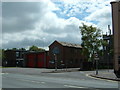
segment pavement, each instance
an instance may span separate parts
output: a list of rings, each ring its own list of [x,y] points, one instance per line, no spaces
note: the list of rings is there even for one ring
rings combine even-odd
[[[57,73],[68,72],[72,72],[79,71],[81,69],[79,68],[66,68],[68,69],[65,68],[63,69],[53,69],[49,71],[44,71],[41,73]]]
[[[114,70],[100,70],[99,69],[98,74],[97,76],[96,73],[92,73],[88,75],[96,78],[97,78],[111,80],[116,81],[120,81],[120,78],[117,78],[115,74],[114,75]]]
[[[2,73],[17,73],[28,74],[32,75],[30,74],[34,74],[38,75],[42,73],[56,73],[69,72],[79,71],[80,68],[69,68],[65,69],[67,68],[61,69],[56,69],[58,70],[53,69],[39,68],[22,68],[16,67],[14,68],[2,68]],[[18,73],[18,71],[19,71],[19,72]]]

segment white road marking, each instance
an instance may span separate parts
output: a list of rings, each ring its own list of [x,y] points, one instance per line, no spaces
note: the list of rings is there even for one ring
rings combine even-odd
[[[23,81],[27,81],[32,82],[30,80],[24,79],[17,79]]]
[[[24,79],[20,79],[18,80],[25,81],[35,83],[40,83],[44,84],[46,82],[41,82],[35,81]]]
[[[4,75],[2,74],[9,74],[7,73],[0,73],[0,74]]]
[[[41,82],[33,81],[29,81],[35,83],[39,83]]]
[[[46,82],[40,82],[44,84]]]
[[[76,86],[70,85],[63,85],[66,87],[77,88],[86,88],[84,87]]]
[[[102,90],[100,89],[94,89],[97,90]]]
[[[119,81],[107,80],[109,82],[117,82]]]
[[[27,79],[17,79],[16,77],[16,80],[25,81],[35,83],[39,83],[44,84],[45,82],[36,81]],[[9,74],[7,73],[0,73],[1,74]],[[9,78],[7,77],[2,77],[5,78]]]

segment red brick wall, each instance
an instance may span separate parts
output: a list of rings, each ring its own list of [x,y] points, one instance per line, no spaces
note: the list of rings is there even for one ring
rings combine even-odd
[[[57,58],[58,66],[61,67],[61,63],[62,64],[66,65],[63,67],[80,67],[81,64],[83,59],[82,58],[81,52],[82,48],[78,48],[70,47],[63,46],[58,42],[56,41],[49,46],[50,56],[50,60],[53,60],[54,62],[55,58],[55,57],[53,53],[52,52],[52,51],[54,47],[58,47],[60,50],[60,52],[57,56]],[[50,65],[54,67],[55,64]],[[64,62],[61,62],[62,61]]]

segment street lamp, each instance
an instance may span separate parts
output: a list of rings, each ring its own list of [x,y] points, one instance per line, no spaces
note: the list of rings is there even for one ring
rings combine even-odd
[[[54,54],[55,60],[55,71],[57,71],[57,54]]]
[[[94,55],[94,59],[96,62],[96,75],[98,75],[98,59],[99,61],[98,54],[96,52]]]
[[[44,67],[46,67],[46,54],[44,46],[45,42],[45,38],[43,38],[43,45],[44,53],[43,51],[44,55]]]
[[[55,58],[55,71],[57,71],[57,56],[60,52],[59,48],[56,46],[55,46],[52,51],[53,54]]]

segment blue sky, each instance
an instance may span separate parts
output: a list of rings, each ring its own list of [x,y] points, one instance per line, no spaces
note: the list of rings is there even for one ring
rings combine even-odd
[[[5,48],[28,48],[29,46],[36,45],[40,47],[43,47],[48,50],[48,46],[55,40],[63,41],[65,42],[76,43],[80,44],[81,42],[81,36],[79,28],[83,22],[84,23],[88,25],[92,25],[97,27],[101,29],[103,33],[109,32],[108,31],[106,26],[111,25],[111,30],[112,28],[111,7],[110,2],[113,0],[20,0],[19,2],[15,2],[18,0],[3,0],[2,3],[2,17],[0,16],[1,21],[2,19],[2,47]]]
[[[82,9],[78,6],[74,5],[76,4],[70,5],[72,4],[68,5],[70,4],[67,5],[61,1],[61,3],[59,0],[58,2],[54,2],[55,4],[59,9],[59,10],[54,11],[59,17],[67,19],[71,17],[75,17],[81,19],[82,19],[90,14],[91,13],[87,12],[86,11],[88,7],[86,7],[83,9]],[[87,4],[86,2],[85,4]]]

